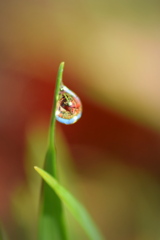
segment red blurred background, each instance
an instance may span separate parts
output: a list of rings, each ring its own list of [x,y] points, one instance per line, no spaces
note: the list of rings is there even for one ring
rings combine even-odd
[[[83,117],[76,124],[69,126],[62,125],[58,123],[57,127],[63,131],[73,158],[77,174],[85,178],[100,178],[100,174],[95,173],[96,168],[108,169],[108,165],[127,167],[129,174],[134,170],[135,180],[137,171],[148,176],[159,185],[153,194],[153,202],[148,205],[151,210],[155,199],[160,196],[159,180],[160,166],[160,84],[159,80],[160,76],[160,25],[156,2],[142,1],[137,2],[111,1],[23,1],[14,0],[0,3],[0,131],[0,162],[1,166],[0,183],[0,214],[2,219],[6,220],[9,211],[11,191],[25,179],[24,163],[26,147],[26,132],[29,127],[38,124],[42,119],[46,124],[46,129],[49,124],[56,74],[60,62],[65,60],[64,83],[81,98],[83,105]],[[143,237],[134,230],[133,223],[131,229],[127,237],[121,233],[121,239],[158,239],[151,234],[148,238]],[[119,239],[113,233],[108,230],[110,239]],[[102,229],[109,228],[108,220],[102,224]],[[117,172],[113,172],[113,176],[118,182]],[[155,212],[160,210],[157,203]],[[107,177],[107,170],[102,173]],[[102,182],[105,188],[104,178]],[[113,227],[117,223],[113,221]],[[108,198],[106,193],[104,198]],[[148,182],[146,181],[146,190]],[[122,211],[122,215],[126,214]]]

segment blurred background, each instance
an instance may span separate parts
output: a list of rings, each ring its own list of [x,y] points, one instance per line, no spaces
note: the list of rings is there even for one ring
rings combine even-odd
[[[92,0],[62,1],[52,0],[10,0],[6,1],[0,0],[0,7],[0,170],[0,217],[4,227],[11,239],[21,240],[36,239],[36,227],[40,179],[33,169],[33,165],[42,166],[47,144],[47,135],[50,118],[54,87],[57,70],[60,62],[65,61],[64,84],[79,95],[83,104],[83,117],[76,124],[68,126],[57,123],[57,151],[61,182],[76,196],[83,202],[93,217],[106,238],[110,240],[160,240],[160,137],[159,133],[160,127],[160,28],[159,1]],[[87,239],[80,228],[69,215],[70,239]]]

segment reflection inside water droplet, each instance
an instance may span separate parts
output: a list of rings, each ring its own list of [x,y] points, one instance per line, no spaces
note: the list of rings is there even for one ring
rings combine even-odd
[[[60,122],[66,124],[72,124],[74,123],[81,117],[82,113],[82,106],[81,102],[79,98],[76,94],[66,87],[67,86],[62,85],[59,93],[59,97],[57,102],[56,115],[56,119]]]

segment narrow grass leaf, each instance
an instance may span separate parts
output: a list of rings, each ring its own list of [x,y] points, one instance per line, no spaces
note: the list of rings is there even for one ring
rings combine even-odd
[[[4,228],[2,222],[0,225],[0,240],[9,240],[9,239]]]
[[[51,189],[45,182],[43,182],[41,195],[40,202],[40,212],[38,228],[38,240],[67,240],[65,226],[63,216],[63,210],[61,201],[56,192]],[[59,94],[60,87],[62,80],[62,76],[64,67],[64,63],[61,63],[59,67],[56,84],[55,94],[53,104],[52,114],[51,118],[51,122],[49,132],[49,144],[45,160],[44,168],[49,174],[55,178],[57,178],[56,156],[55,143],[54,141],[55,137],[55,123],[56,121],[55,117],[56,105],[58,98],[58,92]]]
[[[57,180],[45,171],[37,167],[35,167],[35,169],[41,176],[52,189],[52,190],[56,192],[60,199],[61,199],[68,209],[79,223],[81,226],[85,231],[89,238],[89,239],[94,240],[103,240],[105,239],[101,234],[97,228],[97,227],[89,215],[86,210],[70,193],[63,187],[59,184]]]

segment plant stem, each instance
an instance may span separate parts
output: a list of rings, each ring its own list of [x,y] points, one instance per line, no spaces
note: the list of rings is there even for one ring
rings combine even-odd
[[[65,223],[63,213],[64,213],[62,203],[56,192],[51,189],[45,182],[43,182],[42,187],[42,192],[40,208],[39,226],[38,231],[38,240],[66,240],[67,238],[66,234]],[[48,149],[46,154],[44,167],[45,171],[49,173],[49,174],[57,179],[57,165],[56,160],[55,137],[55,130],[56,118],[55,116],[57,103],[59,96],[59,92],[62,80],[63,69],[64,67],[64,62],[62,62],[59,67],[56,84],[54,97],[53,104],[49,134],[49,142]]]
[[[50,126],[49,139],[49,147],[53,148],[52,147],[54,146],[55,142],[54,135],[55,137],[55,130],[56,116],[55,118],[56,107],[59,95],[60,87],[62,83],[62,79],[64,67],[64,62],[62,62],[59,67],[57,76],[56,87],[54,96],[53,103],[52,113]]]

